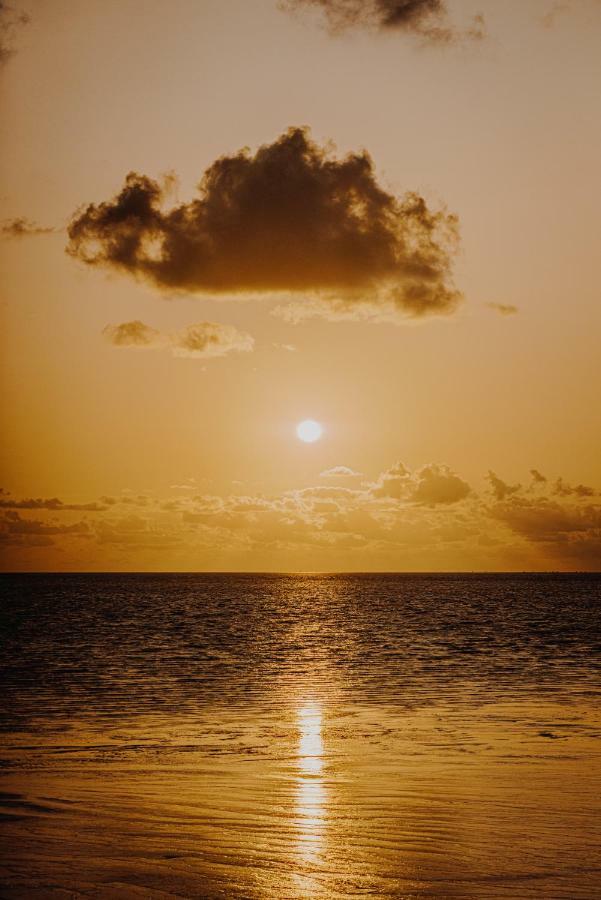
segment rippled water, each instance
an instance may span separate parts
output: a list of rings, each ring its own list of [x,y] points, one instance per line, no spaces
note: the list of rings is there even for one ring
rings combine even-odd
[[[0,767],[1,897],[303,898],[366,897],[401,898],[598,898],[601,894],[599,639],[601,576],[85,575],[3,577],[2,742]]]

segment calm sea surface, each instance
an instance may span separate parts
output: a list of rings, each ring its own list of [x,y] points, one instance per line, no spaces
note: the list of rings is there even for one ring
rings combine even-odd
[[[599,898],[601,894],[601,717],[599,712],[601,576],[315,575],[42,575],[3,577],[0,785],[0,898],[342,898]]]

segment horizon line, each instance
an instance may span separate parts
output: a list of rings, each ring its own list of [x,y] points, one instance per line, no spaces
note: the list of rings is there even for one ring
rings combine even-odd
[[[0,576],[27,575],[189,575],[199,576],[232,575],[257,576],[262,575],[287,576],[380,575],[405,576],[422,575],[591,575],[601,575],[601,570],[559,570],[555,569],[537,570],[488,570],[484,569],[448,570],[60,570],[8,570],[0,572]]]

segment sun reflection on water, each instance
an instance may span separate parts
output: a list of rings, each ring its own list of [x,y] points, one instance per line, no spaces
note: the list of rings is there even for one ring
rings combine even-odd
[[[298,766],[302,775],[318,775],[322,772],[323,764],[322,712],[321,706],[316,703],[303,705],[298,711],[297,716],[299,733],[298,758]]]
[[[296,789],[296,810],[299,828],[297,850],[301,863],[315,865],[320,862],[325,837],[327,792],[322,776],[324,765],[324,748],[322,734],[322,709],[320,704],[314,702],[305,704],[297,710],[298,739]]]

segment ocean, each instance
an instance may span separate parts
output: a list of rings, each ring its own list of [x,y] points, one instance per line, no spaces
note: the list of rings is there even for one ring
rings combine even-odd
[[[600,663],[601,575],[86,574],[2,576],[0,811],[0,898],[344,898],[598,898],[601,894],[601,766]]]

